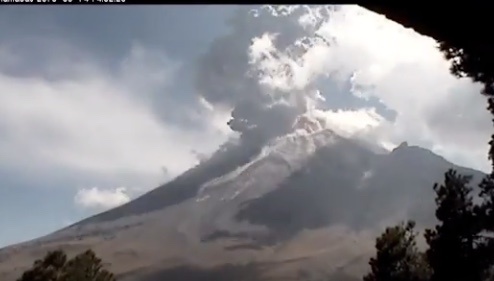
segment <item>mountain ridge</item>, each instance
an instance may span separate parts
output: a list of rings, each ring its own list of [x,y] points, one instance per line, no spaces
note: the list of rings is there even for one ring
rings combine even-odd
[[[312,268],[323,275],[359,276],[366,268],[365,259],[372,253],[375,234],[383,227],[403,219],[412,218],[424,227],[433,223],[433,183],[441,181],[444,173],[450,167],[465,173],[473,174],[476,181],[482,177],[483,173],[470,169],[456,166],[428,150],[404,143],[388,153],[377,152],[360,141],[342,137],[331,130],[299,129],[292,133],[275,139],[262,148],[252,146],[246,148],[244,143],[226,145],[209,159],[167,183],[124,205],[81,221],[73,225],[40,238],[0,250],[0,272],[8,280],[45,251],[61,247],[71,253],[90,247],[112,264],[112,270],[129,280],[154,280],[159,277],[174,276],[186,269],[192,280],[207,280],[205,276],[235,276],[242,272],[258,281],[264,278],[252,273],[262,267],[262,275],[276,276],[275,280],[307,274],[304,268]],[[340,265],[328,269],[328,263]]]

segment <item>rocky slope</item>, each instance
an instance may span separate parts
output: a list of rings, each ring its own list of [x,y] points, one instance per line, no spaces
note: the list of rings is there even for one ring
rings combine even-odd
[[[389,152],[377,151],[358,141],[344,138],[327,129],[321,130],[305,123],[301,129],[272,141],[261,149],[240,144],[231,144],[221,149],[209,159],[168,183],[159,187],[127,204],[87,219],[45,237],[0,250],[0,280],[12,280],[37,257],[49,250],[61,247],[72,253],[91,246],[123,280],[318,280],[323,279],[354,280],[366,270],[366,260],[372,252],[375,234],[384,226],[408,218],[413,218],[423,226],[433,223],[433,198],[432,187],[453,164],[425,149],[404,144]],[[456,167],[460,172],[473,174],[478,180],[482,175],[479,171]]]

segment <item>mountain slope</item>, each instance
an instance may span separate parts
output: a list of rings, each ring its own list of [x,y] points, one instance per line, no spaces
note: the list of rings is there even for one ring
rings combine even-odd
[[[298,278],[316,280],[333,276],[350,279],[361,274],[366,268],[366,259],[372,251],[376,233],[382,226],[407,218],[416,219],[420,225],[428,225],[433,222],[433,201],[432,184],[441,180],[444,172],[454,165],[427,150],[403,144],[392,152],[379,153],[357,141],[343,138],[331,131],[308,128],[277,138],[261,149],[240,143],[223,148],[209,159],[170,182],[127,204],[87,219],[45,237],[0,250],[0,273],[3,280],[11,280],[27,265],[47,250],[62,247],[71,253],[91,247],[105,260],[112,264],[112,269],[125,280],[253,280]],[[462,173],[474,174],[477,179],[482,176],[481,172],[455,166]]]

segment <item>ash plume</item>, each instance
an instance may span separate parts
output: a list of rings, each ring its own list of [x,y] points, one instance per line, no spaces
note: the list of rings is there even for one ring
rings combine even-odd
[[[198,61],[195,84],[198,91],[212,106],[228,106],[232,108],[231,119],[228,124],[233,131],[240,133],[242,142],[260,145],[273,138],[290,132],[297,117],[306,113],[322,99],[314,84],[317,77],[322,73],[321,69],[311,69],[310,62],[314,51],[322,51],[330,45],[331,39],[318,34],[318,27],[329,18],[330,11],[336,7],[284,6],[264,6],[260,7],[242,7],[229,21],[230,30],[226,35],[215,40],[209,49]]]

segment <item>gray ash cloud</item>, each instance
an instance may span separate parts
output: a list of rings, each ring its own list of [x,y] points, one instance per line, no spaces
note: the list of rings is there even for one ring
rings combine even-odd
[[[303,44],[294,45],[295,42],[309,43],[309,38],[315,37],[316,28],[308,29],[303,27],[299,22],[300,17],[309,10],[303,7],[265,7],[241,7],[229,21],[230,30],[226,35],[218,38],[213,42],[207,52],[199,58],[197,64],[195,85],[199,93],[209,102],[214,105],[225,105],[233,107],[231,119],[228,124],[232,130],[241,133],[242,139],[248,142],[252,141],[264,143],[268,139],[287,133],[291,127],[297,116],[305,112],[306,108],[302,98],[299,102],[285,103],[275,103],[273,96],[268,94],[259,81],[259,72],[252,69],[248,52],[254,38],[258,38],[266,34],[277,34],[276,41],[276,48],[294,53],[303,51]],[[286,70],[290,72],[289,65]]]

